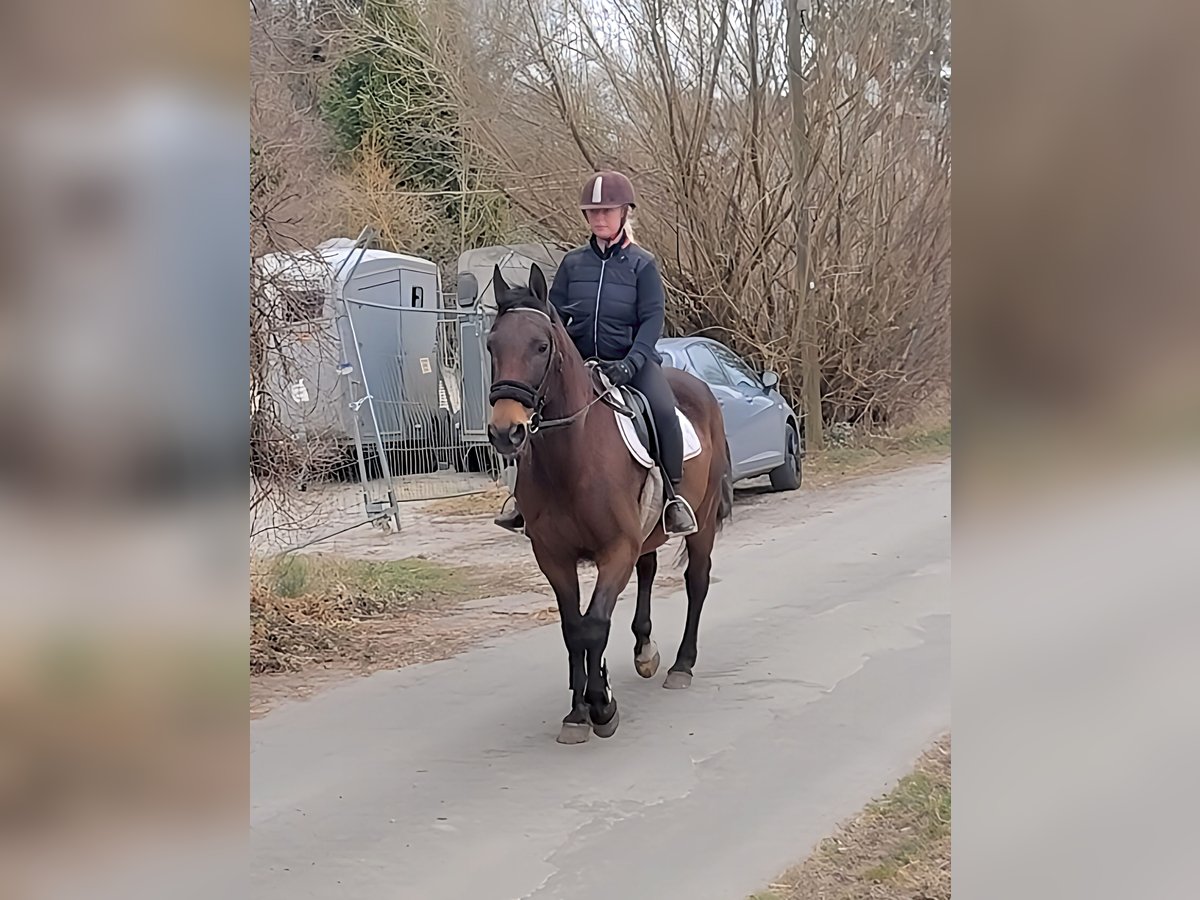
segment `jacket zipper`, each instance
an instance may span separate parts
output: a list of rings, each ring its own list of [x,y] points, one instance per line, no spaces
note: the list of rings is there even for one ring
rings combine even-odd
[[[598,336],[599,308],[600,304],[600,297],[602,289],[606,260],[602,259],[601,273],[600,273],[595,304],[594,319],[593,344],[594,355],[599,359]]]

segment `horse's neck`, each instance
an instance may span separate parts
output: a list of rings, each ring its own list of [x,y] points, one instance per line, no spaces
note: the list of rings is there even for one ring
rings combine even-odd
[[[611,410],[601,404],[596,404],[578,421],[569,426],[540,434],[530,447],[526,463],[539,494],[549,490],[560,505],[570,506],[583,487],[594,478],[598,461],[603,460],[609,452],[615,452],[613,436],[619,443],[620,439]]]
[[[582,358],[571,342],[564,329],[560,328],[558,338],[569,348],[563,351],[563,364],[559,381],[559,390],[554,392],[547,400],[545,418],[565,418],[573,415],[589,403],[593,396],[592,383],[587,369]]]
[[[595,414],[603,412],[601,404],[594,404],[578,420],[567,426],[541,433],[531,450],[531,463],[549,482],[566,488],[581,481],[595,457],[592,450],[605,441],[603,417]],[[591,380],[581,357],[576,353],[572,355],[565,355],[559,390],[547,402],[544,417],[548,419],[568,418],[588,406],[594,396]]]

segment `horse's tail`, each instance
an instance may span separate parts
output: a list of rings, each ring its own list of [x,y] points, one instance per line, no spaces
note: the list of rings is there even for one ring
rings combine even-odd
[[[726,440],[725,445],[726,453],[725,466],[721,477],[720,488],[716,519],[716,530],[719,534],[724,525],[732,517],[734,493],[733,488],[731,454]],[[680,568],[686,565],[688,558],[686,540],[680,544],[673,566]]]
[[[725,444],[726,454],[725,468],[721,480],[721,494],[717,514],[717,528],[718,532],[722,529],[725,523],[732,517],[733,507],[733,485],[731,455],[727,440]]]

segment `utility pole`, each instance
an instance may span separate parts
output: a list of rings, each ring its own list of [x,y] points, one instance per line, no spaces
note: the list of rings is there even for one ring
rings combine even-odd
[[[792,134],[793,162],[792,190],[793,194],[793,211],[796,233],[796,296],[800,309],[799,325],[801,333],[802,379],[802,413],[804,417],[805,449],[820,450],[823,446],[823,427],[821,409],[820,361],[818,357],[817,323],[809,288],[810,283],[808,245],[810,222],[804,199],[804,187],[807,152],[806,117],[802,70],[803,35],[806,19],[810,14],[810,0],[787,0],[787,40],[789,83],[793,112]]]

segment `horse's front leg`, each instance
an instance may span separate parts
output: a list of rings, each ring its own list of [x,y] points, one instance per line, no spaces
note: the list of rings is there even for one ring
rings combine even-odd
[[[612,613],[619,595],[629,582],[638,556],[639,546],[631,543],[627,546],[623,544],[597,561],[597,581],[588,609],[582,618],[581,631],[586,652],[587,668],[587,683],[585,695],[594,732],[601,737],[609,737],[616,732],[619,721],[616,701],[611,690],[604,654],[610,631]]]
[[[556,740],[560,743],[572,744],[585,742],[590,735],[590,718],[585,696],[587,678],[585,660],[585,647],[581,630],[580,595],[577,564],[555,556],[534,544],[534,553],[556,596],[564,640],[568,652],[569,672],[569,684],[572,696],[571,711],[564,717],[560,733]]]

